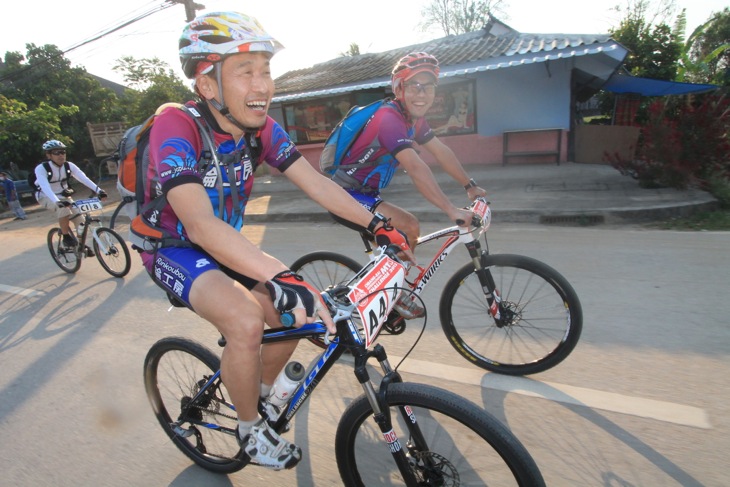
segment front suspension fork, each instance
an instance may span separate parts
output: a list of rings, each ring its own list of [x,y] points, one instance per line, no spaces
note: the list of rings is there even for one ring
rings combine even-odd
[[[501,309],[501,299],[496,284],[490,271],[486,264],[486,258],[488,255],[488,250],[482,250],[479,240],[477,239],[465,244],[472,261],[478,279],[487,302],[490,313],[493,317],[497,326],[499,327],[503,326],[503,319]]]
[[[407,486],[419,486],[419,481],[412,464],[401,442],[393,428],[389,405],[387,399],[389,384],[403,382],[400,374],[390,365],[384,348],[378,344],[372,350],[361,356],[355,358],[356,362],[355,373],[373,410],[373,417],[381,432]],[[399,411],[405,422],[410,437],[409,445],[413,444],[418,451],[429,451],[415,416],[411,407],[407,405],[398,406]],[[379,362],[384,375],[378,390],[373,386],[366,368],[367,359],[372,356],[376,358]]]

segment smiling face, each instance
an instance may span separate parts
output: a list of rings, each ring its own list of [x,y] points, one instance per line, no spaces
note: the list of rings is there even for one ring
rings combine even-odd
[[[258,128],[265,124],[269,105],[274,92],[274,83],[271,76],[270,63],[271,54],[262,52],[236,54],[226,58],[220,68],[222,72],[223,99],[231,114],[239,123],[249,128]],[[207,99],[217,99],[220,103],[219,89],[214,73],[207,75],[200,75],[196,81],[200,93]],[[224,129],[233,126],[225,117],[218,117],[219,113],[214,109],[216,116]],[[235,133],[241,131],[233,128],[228,132]]]
[[[435,89],[437,84],[437,80],[431,73],[425,72],[421,72],[410,78],[405,83],[401,83],[397,90],[396,97],[401,100],[413,119],[423,117],[433,104],[435,96]]]

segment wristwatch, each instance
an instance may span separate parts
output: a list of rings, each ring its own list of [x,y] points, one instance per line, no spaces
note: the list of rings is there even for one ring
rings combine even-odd
[[[465,186],[464,184],[464,189],[467,190],[472,189],[470,188],[476,187],[478,186],[475,180],[473,179],[469,179],[469,181]]]

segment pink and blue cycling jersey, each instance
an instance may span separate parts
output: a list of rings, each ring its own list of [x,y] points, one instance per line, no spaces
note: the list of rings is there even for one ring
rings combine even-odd
[[[178,185],[193,183],[202,185],[207,192],[216,215],[238,230],[242,227],[245,210],[253,184],[255,167],[249,156],[243,137],[237,141],[220,129],[212,116],[208,114],[205,119],[211,128],[220,164],[220,173],[212,162],[207,168],[201,167],[200,156],[204,146],[198,127],[191,116],[176,108],[168,108],[156,117],[150,136],[150,180],[156,180],[155,186],[146,190],[145,204],[159,194],[165,194]],[[300,157],[300,153],[283,128],[269,116],[258,134],[262,149],[257,162],[264,162],[282,172]],[[170,206],[166,204],[159,219],[159,226],[173,237],[188,240],[186,230]],[[234,207],[229,174],[235,178],[235,190],[237,195],[238,205]],[[206,108],[187,104],[205,115]],[[221,185],[223,198],[222,207],[220,203]]]
[[[424,117],[410,124],[395,101],[390,101],[378,110],[353,145],[348,155],[344,157],[341,165],[331,178],[345,189],[366,193],[378,193],[389,184],[398,166],[398,162],[394,157],[402,150],[413,147],[413,143],[424,144],[433,138],[434,134]]]

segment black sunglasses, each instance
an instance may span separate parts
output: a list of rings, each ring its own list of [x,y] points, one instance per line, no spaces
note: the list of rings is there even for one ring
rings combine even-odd
[[[60,155],[65,155],[66,153],[66,151],[64,150],[52,150],[54,151],[50,151],[51,155],[57,156]]]

